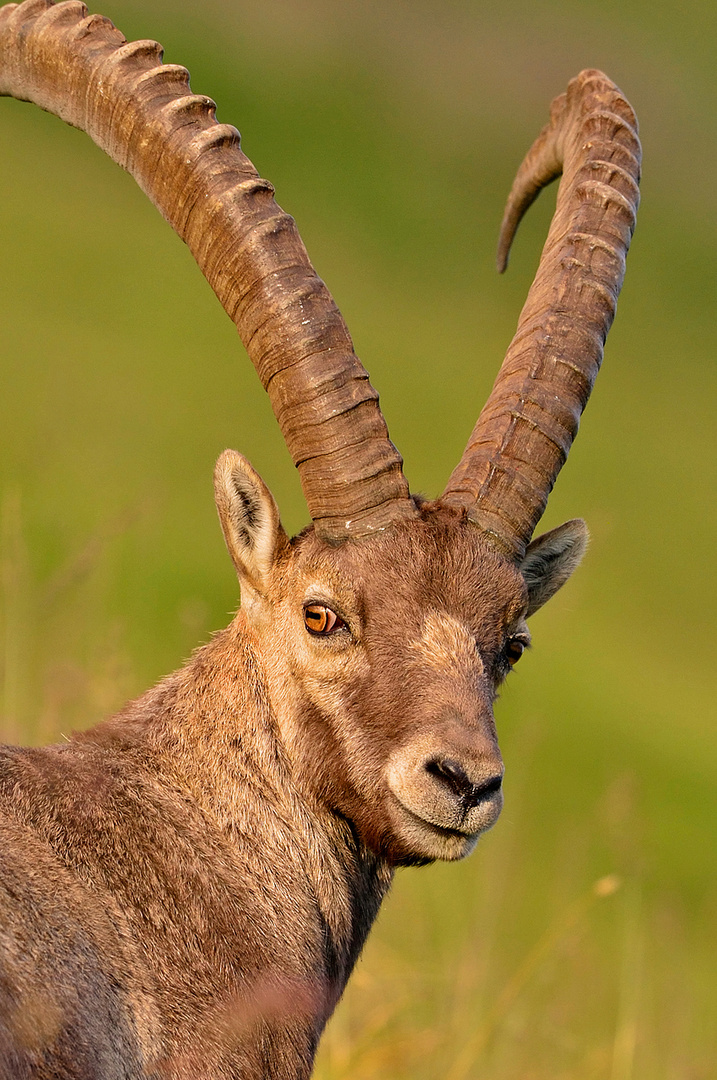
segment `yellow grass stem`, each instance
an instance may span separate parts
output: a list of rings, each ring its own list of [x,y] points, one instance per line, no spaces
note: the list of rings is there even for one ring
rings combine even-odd
[[[528,952],[519,966],[505,984],[472,1037],[468,1039],[446,1076],[446,1080],[466,1080],[479,1055],[484,1051],[496,1029],[508,1014],[513,1004],[530,979],[569,931],[578,924],[597,900],[613,895],[620,887],[622,881],[615,875],[609,875],[597,880],[588,891],[579,897],[558,916]]]

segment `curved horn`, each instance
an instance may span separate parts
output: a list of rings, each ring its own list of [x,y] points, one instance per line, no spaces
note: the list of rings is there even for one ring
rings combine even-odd
[[[536,275],[497,380],[458,465],[449,480],[441,501],[466,508],[471,519],[489,535],[495,546],[513,558],[520,559],[545,506],[550,491],[572,443],[601,362],[605,338],[613,319],[639,200],[640,151],[635,114],[616,86],[600,71],[586,70],[570,82],[567,92],[553,101],[550,119],[519,168],[505,211],[498,248],[498,269],[503,271],[518,222],[544,186],[562,173],[555,212]]]
[[[325,286],[314,271],[292,219],[273,200],[273,189],[241,151],[239,133],[231,126],[215,122],[213,101],[191,93],[186,69],[161,63],[162,47],[151,41],[128,42],[107,18],[87,15],[87,8],[77,0],[52,5],[51,0],[30,0],[0,9],[0,93],[31,101],[87,132],[95,142],[132,175],[191,250],[205,276],[234,323],[270,397],[272,406],[299,473],[309,511],[319,534],[332,541],[368,534],[417,512],[402,473],[402,459],[390,441],[376,393],[354,351],[347,327]]]

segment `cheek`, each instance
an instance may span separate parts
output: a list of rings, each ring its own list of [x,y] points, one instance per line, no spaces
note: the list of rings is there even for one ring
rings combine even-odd
[[[288,677],[301,695],[323,714],[338,718],[347,718],[352,702],[359,698],[370,677],[370,666],[363,650],[354,644],[343,648],[334,646],[331,642],[315,638],[307,631],[302,620],[287,619],[283,625],[277,625],[275,648],[283,656]]]
[[[295,660],[296,667],[293,677],[306,707],[304,715],[311,713],[333,747],[329,767],[341,789],[377,798],[376,779],[383,775],[383,764],[387,750],[386,745],[387,728],[385,714],[375,703],[373,670],[364,653],[357,648],[338,655],[316,657],[313,649],[301,650]]]
[[[324,655],[316,656],[313,649],[301,650],[295,659],[294,676],[302,687],[306,696],[324,715],[329,716],[346,726],[361,713],[360,702],[370,681],[370,666],[361,654],[342,653],[329,656]]]

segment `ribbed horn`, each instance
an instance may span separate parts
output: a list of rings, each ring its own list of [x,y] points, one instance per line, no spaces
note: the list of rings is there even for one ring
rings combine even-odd
[[[587,69],[570,82],[567,91],[552,103],[551,118],[521,164],[507,203],[498,248],[498,269],[503,271],[518,222],[544,186],[562,173],[555,212],[537,272],[501,370],[460,461],[449,480],[441,501],[466,508],[469,516],[503,553],[519,560],[547,503],[547,498],[572,443],[602,360],[604,342],[615,312],[639,201],[640,149],[635,114],[617,87],[602,72]]]
[[[32,101],[84,131],[134,178],[191,250],[204,275],[235,324],[265,388],[300,477],[308,508],[318,533],[330,541],[370,534],[417,512],[402,472],[402,459],[389,438],[376,393],[354,351],[347,328],[326,287],[314,271],[294,223],[273,200],[273,190],[240,149],[240,135],[233,127],[215,122],[213,101],[191,93],[186,69],[162,63],[162,47],[151,41],[128,42],[107,18],[87,15],[87,8],[76,0],[53,5],[47,0],[30,0],[0,9],[0,94]]]

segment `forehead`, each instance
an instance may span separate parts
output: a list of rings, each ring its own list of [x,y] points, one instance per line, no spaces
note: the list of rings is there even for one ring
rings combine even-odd
[[[424,514],[422,519],[403,523],[378,536],[330,547],[310,533],[298,539],[292,571],[309,590],[313,587],[329,590],[335,597],[362,609],[389,613],[399,606],[417,618],[428,609],[448,611],[459,618],[474,621],[487,617],[518,618],[526,605],[526,591],[522,576],[514,565],[492,548],[473,525],[453,515]]]

